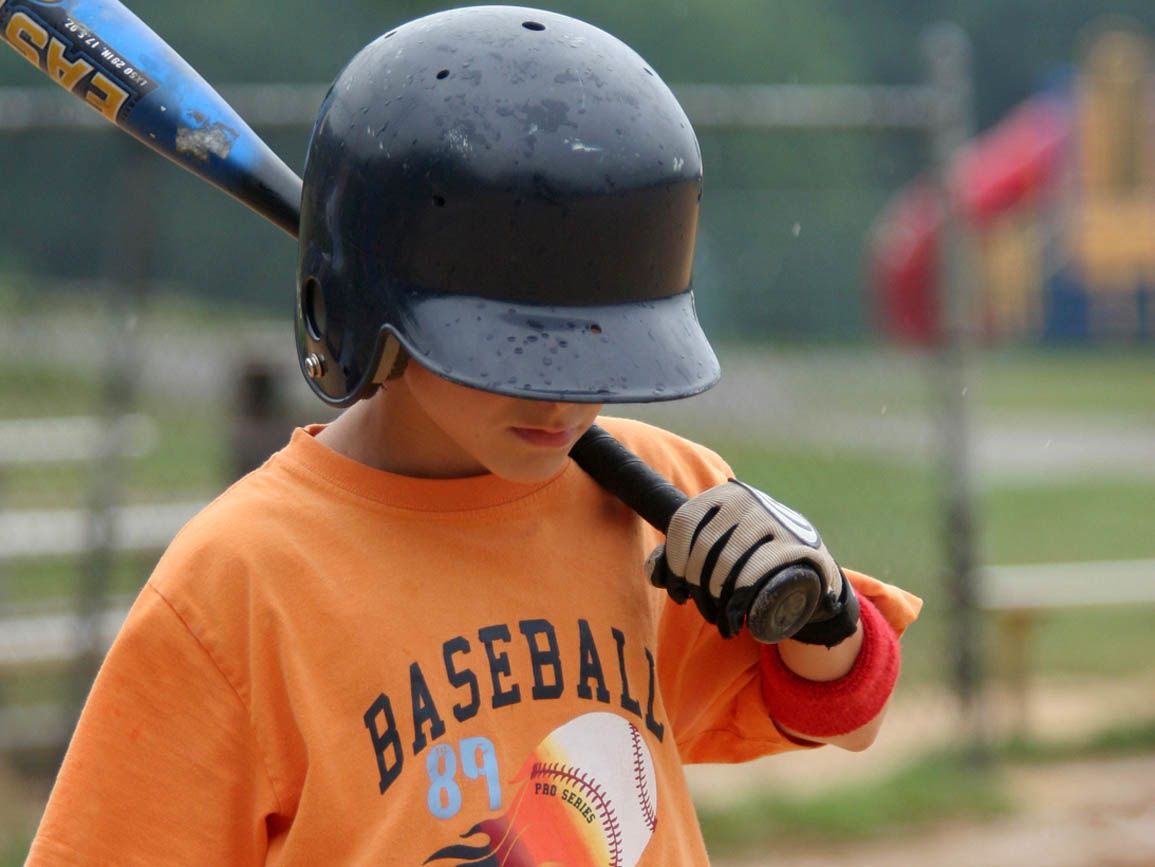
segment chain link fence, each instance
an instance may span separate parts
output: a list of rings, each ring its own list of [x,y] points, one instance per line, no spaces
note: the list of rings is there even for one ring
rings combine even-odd
[[[947,220],[941,278],[944,340],[934,349],[907,350],[886,344],[874,329],[860,258],[870,224],[895,189],[919,172],[942,179],[971,131],[966,42],[956,30],[928,35],[928,81],[905,87],[675,86],[701,137],[708,177],[695,277],[703,321],[718,345],[725,376],[717,388],[687,401],[615,409],[662,425],[715,447],[742,476],[811,516],[842,563],[909,588],[928,599],[926,614],[907,639],[905,684],[949,688],[957,701],[956,731],[980,752],[993,715],[982,703],[981,576],[997,561],[1102,560],[1117,551],[1139,563],[1155,551],[1053,545],[1046,531],[1009,540],[976,520],[976,500],[983,499],[985,524],[1011,517],[1015,533],[1028,534],[1034,481],[1093,475],[1135,476],[1135,467],[1155,465],[1149,433],[1132,424],[1089,420],[1085,408],[1103,398],[1090,383],[1078,408],[1064,397],[1038,404],[1048,376],[1084,370],[995,355],[973,345],[973,251],[958,221]],[[0,512],[0,752],[24,768],[52,772],[107,643],[168,540],[197,509],[285,441],[294,425],[332,417],[303,384],[294,355],[290,295],[294,248],[272,230],[257,241],[286,297],[237,306],[231,296],[250,299],[252,256],[218,258],[217,245],[253,216],[229,211],[218,225],[181,224],[181,197],[203,195],[134,143],[115,144],[98,118],[53,89],[0,90],[0,137],[24,172],[51,176],[53,160],[97,146],[113,149],[118,169],[66,194],[61,220],[86,215],[75,244],[29,254],[0,283]],[[239,86],[222,90],[253,127],[300,152],[323,87]],[[814,152],[814,169],[783,176],[766,168],[783,149]],[[161,259],[161,235],[186,251],[182,270]],[[21,206],[10,200],[0,235],[16,236]],[[69,259],[69,268],[37,270],[35,260]],[[1138,509],[1151,491],[1139,485],[1129,495]],[[829,170],[843,161],[855,166],[830,183]],[[1125,376],[1145,361],[1123,358]],[[954,210],[940,183],[944,214]],[[1025,403],[1037,413],[1005,413]]]
[[[0,423],[0,601],[4,626],[0,640],[0,749],[57,755],[125,607],[178,527],[223,486],[260,462],[285,439],[294,424],[328,417],[296,373],[289,304],[279,304],[285,315],[245,312],[223,303],[199,304],[197,286],[172,280],[154,231],[181,206],[163,198],[169,168],[131,142],[115,143],[112,175],[96,178],[60,211],[90,214],[79,248],[58,251],[83,262],[88,276],[55,287],[30,268],[3,286],[0,355],[11,374]],[[858,260],[867,226],[897,180],[857,175],[853,186],[827,186],[817,174],[796,176],[784,188],[761,166],[734,164],[731,152],[755,159],[760,146],[736,148],[743,137],[794,136],[789,148],[835,146],[828,159],[866,162],[887,138],[923,141],[922,161],[965,138],[967,87],[964,45],[958,35],[933,57],[928,83],[905,87],[723,86],[696,84],[675,88],[719,170],[706,198],[696,279],[706,328],[717,338],[726,370],[725,383],[704,397],[675,405],[626,409],[734,454],[735,469],[789,499],[783,488],[797,487],[806,509],[806,490],[837,488],[837,482],[814,483],[824,467],[807,465],[806,457],[893,452],[894,437],[867,424],[899,417],[903,400],[918,405],[900,436],[927,458],[934,448],[922,361],[871,349]],[[63,146],[83,151],[109,129],[93,112],[53,90],[23,88],[0,91],[0,133],[30,156],[27,171],[42,172]],[[265,135],[304,138],[323,93],[320,87],[240,86],[222,89],[241,115]],[[902,378],[905,398],[855,406],[864,386],[878,378],[890,387]],[[212,236],[199,224],[179,228],[185,244],[212,261]],[[860,567],[905,582],[910,564],[866,562]],[[915,561],[936,575],[938,540],[923,539]],[[822,351],[807,350],[797,337],[827,343]],[[950,429],[966,428],[960,406]],[[824,494],[808,505],[821,511],[830,498]],[[854,256],[830,256],[828,251],[849,249]],[[838,408],[832,390],[850,401]],[[292,249],[275,251],[291,263]],[[772,350],[785,339],[794,349]]]

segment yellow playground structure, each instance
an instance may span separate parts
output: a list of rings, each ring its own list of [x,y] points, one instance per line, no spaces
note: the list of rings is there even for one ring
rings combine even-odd
[[[1145,34],[1110,28],[1090,39],[1077,68],[1062,74],[968,146],[950,169],[953,192],[977,250],[979,315],[983,336],[992,341],[1138,341],[1155,335],[1155,93],[1151,45]],[[897,339],[932,343],[937,333],[936,238],[940,221],[938,201],[926,180],[919,180],[900,191],[880,214],[872,230],[867,252],[872,291],[882,327]]]

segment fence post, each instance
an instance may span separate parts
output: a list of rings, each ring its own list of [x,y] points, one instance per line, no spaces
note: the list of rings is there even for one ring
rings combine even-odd
[[[973,118],[969,39],[961,28],[945,22],[928,30],[922,41],[928,63],[932,100],[932,156],[941,211],[938,244],[936,365],[939,412],[943,510],[950,627],[948,633],[952,685],[958,699],[970,758],[978,763],[985,760],[987,751],[981,700],[982,667],[976,560],[975,508],[972,487],[972,451],[969,395],[973,351],[975,289],[970,235],[958,198],[959,189],[953,173],[960,150],[973,135]]]
[[[77,629],[71,688],[66,704],[66,731],[71,732],[105,653],[101,624],[115,566],[115,516],[126,482],[125,456],[131,445],[127,423],[136,403],[140,370],[137,325],[143,300],[147,293],[152,238],[148,229],[154,224],[148,206],[155,197],[150,177],[153,158],[135,142],[123,141],[122,168],[110,188],[118,191],[107,228],[109,261],[103,263],[110,277],[106,285],[108,336],[99,411],[102,427],[94,454],[88,493],[85,551],[79,573],[76,597]]]

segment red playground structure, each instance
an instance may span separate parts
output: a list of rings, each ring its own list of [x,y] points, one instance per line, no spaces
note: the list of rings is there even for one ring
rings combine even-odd
[[[981,338],[988,342],[1089,341],[1143,341],[1155,335],[1155,85],[1147,40],[1137,33],[1116,30],[1102,33],[1090,46],[1081,67],[1044,92],[1022,103],[995,127],[972,141],[949,168],[951,191],[975,249],[976,285]],[[932,344],[938,333],[937,238],[942,219],[940,201],[929,181],[921,178],[898,192],[875,220],[867,245],[868,282],[881,331],[900,342]]]

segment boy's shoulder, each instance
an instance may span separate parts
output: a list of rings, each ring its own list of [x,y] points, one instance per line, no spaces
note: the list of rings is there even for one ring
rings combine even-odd
[[[184,576],[198,576],[196,580],[205,580],[214,574],[243,572],[249,563],[267,561],[270,555],[284,548],[305,519],[306,504],[312,501],[274,455],[268,462],[230,485],[189,520],[176,535],[165,550],[151,579],[153,584],[187,580]]]

